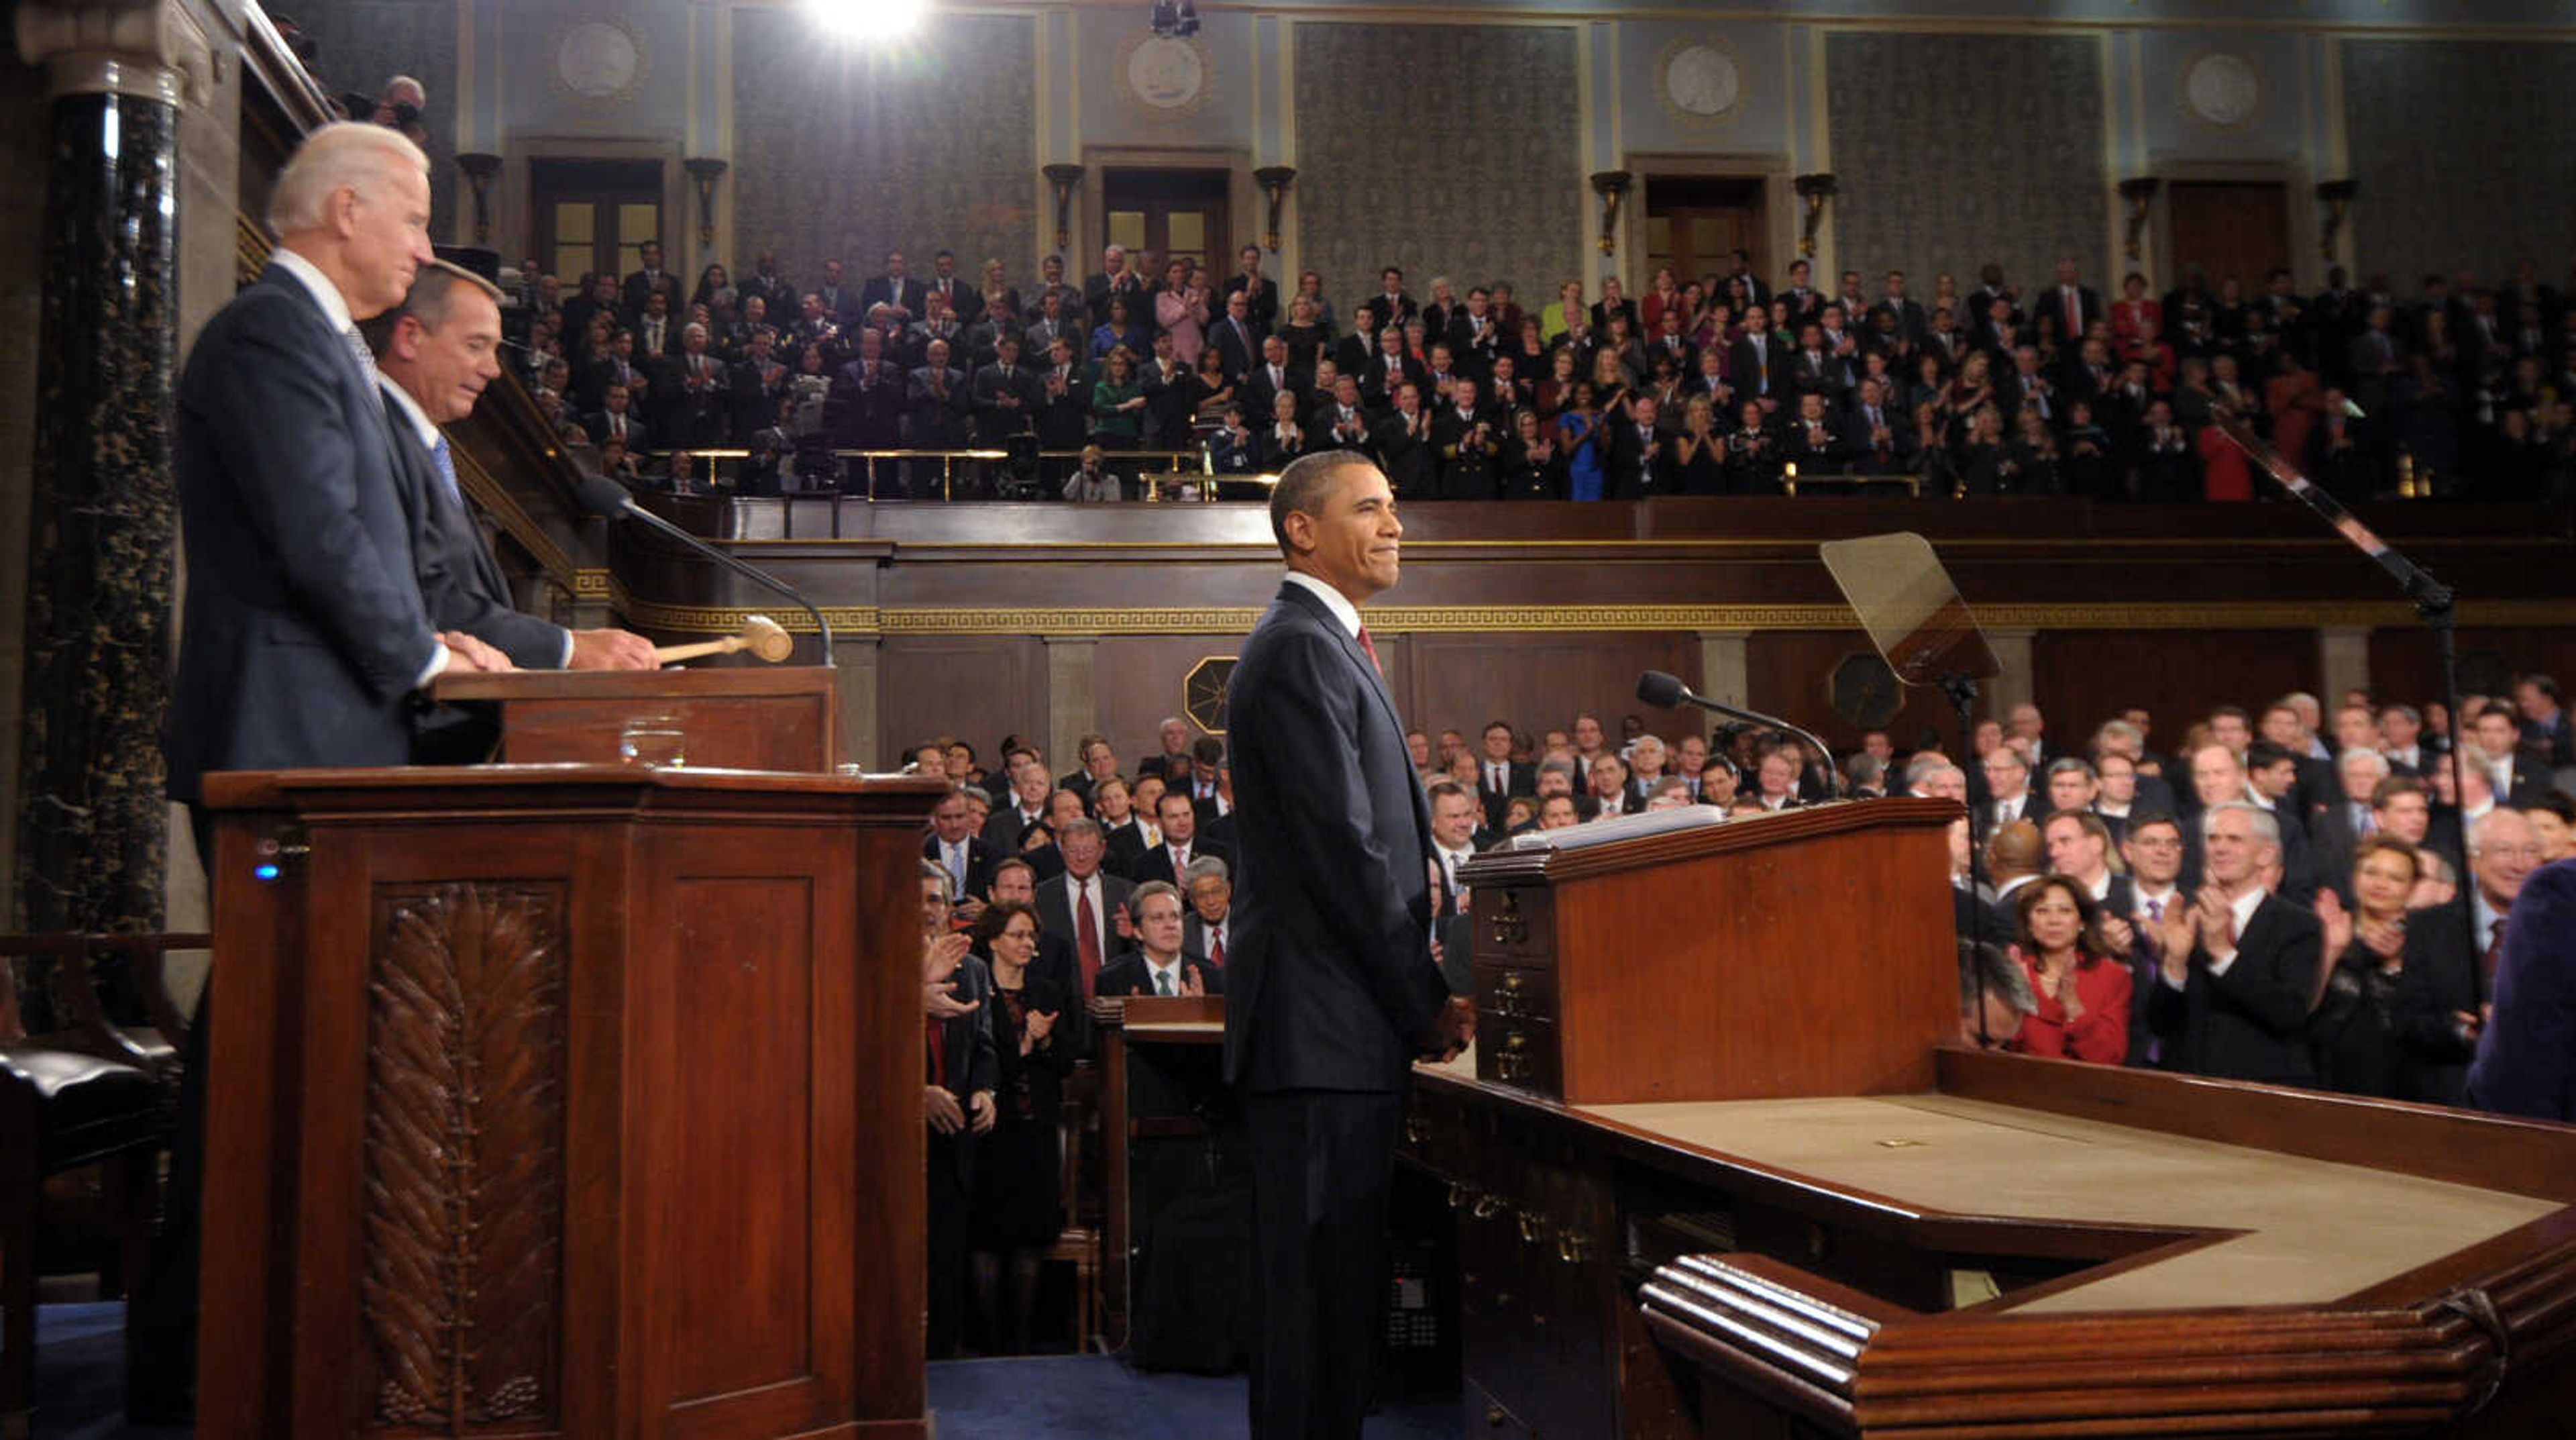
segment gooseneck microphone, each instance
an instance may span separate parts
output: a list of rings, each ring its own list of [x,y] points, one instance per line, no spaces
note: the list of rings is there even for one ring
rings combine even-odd
[[[1642,673],[1635,689],[1639,701],[1658,708],[1694,707],[1737,720],[1787,731],[1814,748],[1825,763],[1835,795],[1843,795],[1848,788],[1829,747],[1810,731],[1780,718],[1739,708],[1695,694],[1677,677],[1665,672],[1650,670]]]
[[[820,610],[792,586],[696,536],[639,505],[623,484],[605,476],[588,476],[577,487],[578,500],[586,510],[611,520],[624,519],[638,520],[727,569],[781,595],[804,610],[814,620],[820,638],[823,666],[833,667],[832,633]]]

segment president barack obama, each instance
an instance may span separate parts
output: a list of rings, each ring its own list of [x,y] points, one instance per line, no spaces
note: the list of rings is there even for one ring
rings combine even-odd
[[[1249,1407],[1253,1440],[1354,1440],[1368,1404],[1378,1308],[1387,1262],[1385,1228],[1404,1089],[1415,1057],[1451,1057],[1473,1036],[1472,1004],[1449,995],[1431,951],[1430,811],[1358,605],[1397,583],[1402,529],[1388,480],[1366,456],[1340,450],[1305,456],[1287,467],[1273,493],[1270,518],[1288,570],[1277,596],[1247,639],[1229,687],[1228,723],[1240,841],[1225,1050],[1226,1078],[1244,1087],[1254,1179],[1254,1244],[1261,1291]]]

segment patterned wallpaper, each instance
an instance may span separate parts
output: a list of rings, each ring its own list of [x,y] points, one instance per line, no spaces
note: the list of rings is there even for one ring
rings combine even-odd
[[[2576,224],[2576,186],[2571,186],[2568,145],[2576,130],[2576,45],[2401,41],[2347,41],[2343,51],[2344,97],[2352,172],[2361,184],[2351,214],[2360,268],[2390,271],[2400,294],[2413,295],[2421,272],[2472,267],[2488,282],[2509,280],[2516,260],[2534,258],[2549,284],[2562,281]]]
[[[1469,283],[1509,279],[1524,304],[1544,303],[1577,263],[1576,234],[1588,192],[1580,166],[1575,35],[1567,28],[1299,23],[1293,30],[1302,265],[1317,270],[1346,324],[1352,303],[1378,290],[1377,274],[1387,263],[1403,267],[1408,291],[1426,303],[1434,272],[1456,276],[1461,295]]]
[[[1035,63],[1035,27],[1032,18],[950,13],[924,28],[924,43],[895,60],[872,60],[864,50],[818,45],[803,10],[744,7],[733,10],[735,160],[726,182],[735,187],[737,245],[746,256],[766,244],[776,248],[783,272],[802,285],[819,280],[823,260],[841,258],[854,285],[873,274],[887,249],[903,249],[912,275],[928,275],[930,254],[943,247],[958,252],[960,273],[972,276],[984,257],[1000,257],[1015,283],[1025,285],[1037,272],[1035,117],[1031,76]]]
[[[295,22],[316,41],[316,75],[330,94],[353,91],[375,96],[394,74],[409,74],[421,80],[429,96],[427,152],[432,163],[433,235],[443,238],[451,233],[459,179],[454,160],[459,25],[455,0],[302,0],[290,8]]]
[[[1984,262],[1998,262],[2016,290],[2046,283],[2056,259],[2072,256],[2098,284],[2107,231],[2100,51],[2092,37],[1835,33],[1827,39],[1831,155],[1840,186],[1832,210],[1839,263],[1876,276],[1889,268],[1904,268],[1916,293],[1929,295],[1933,273],[1950,270],[1966,293]]]

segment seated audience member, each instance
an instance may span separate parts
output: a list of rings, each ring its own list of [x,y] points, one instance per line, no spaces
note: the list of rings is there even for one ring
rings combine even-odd
[[[2018,893],[2046,873],[2043,838],[2038,824],[2022,819],[1995,828],[1985,847],[1985,872],[1993,893],[1990,900],[2010,914],[2018,903]]]
[[[2532,872],[2518,889],[2493,979],[2490,1023],[2484,1028],[2467,1087],[2467,1104],[2496,1113],[2560,1121],[2576,1121],[2576,866],[2561,861]]]
[[[2416,850],[2401,840],[2375,835],[2356,846],[2350,879],[2341,887],[2355,898],[2348,909],[2333,888],[2320,890],[2315,905],[2321,926],[2325,968],[2308,1029],[2318,1082],[2324,1089],[2388,1099],[2426,1099],[2413,1044],[2429,1038],[2437,1051],[2448,1051],[2453,1043],[2446,1024],[2434,1035],[2410,1037],[2401,1029],[2410,921],[2407,903],[2422,872]],[[2420,917],[2423,924],[2439,923],[2440,911]]]
[[[2552,788],[2544,791],[2522,812],[2533,830],[2540,849],[2541,864],[2553,863],[2576,853],[2576,797],[2561,789]]]
[[[1209,854],[1192,861],[1187,868],[1187,908],[1184,914],[1184,952],[1203,957],[1212,968],[1223,971],[1231,938],[1230,904],[1231,890],[1229,867],[1225,861]]]
[[[2494,972],[2501,962],[2508,919],[2527,880],[2539,866],[2538,843],[2521,812],[2499,806],[2470,824],[2467,893],[2443,906],[2412,916],[2398,1001],[2400,1033],[2408,1043],[2412,1097],[2447,1104],[2465,1104],[2468,1066],[2475,1056],[2486,1020],[2483,1001],[2494,994]]]
[[[1552,794],[1541,797],[1537,814],[1537,829],[1544,831],[1571,827],[1581,823],[1575,796],[1569,792]]]
[[[1752,797],[1765,811],[1792,808],[1799,804],[1800,764],[1797,755],[1785,746],[1776,746],[1762,754],[1755,767],[1756,789]]]
[[[1081,996],[1036,967],[1040,929],[1035,911],[1025,903],[1004,900],[988,905],[969,933],[989,965],[992,986],[990,1023],[996,1061],[995,1118],[979,1146],[970,1233],[973,1281],[988,1351],[1007,1341],[1009,1354],[1029,1352],[1043,1251],[1063,1229],[1058,1141],[1062,1081],[1074,1067]]]
[[[2125,954],[2132,939],[2127,919],[2134,906],[2133,890],[2102,818],[2083,810],[2063,810],[2050,814],[2042,824],[2043,841],[2051,871],[2075,880],[2095,903],[2106,908],[2102,923],[2116,952]]]
[[[1046,930],[1042,914],[1032,973],[1068,994],[1080,995],[1083,990],[1083,977],[1072,941],[1065,936]],[[1027,861],[1016,856],[1003,859],[994,866],[991,894],[992,903],[1008,901],[1036,910],[1039,875]],[[1079,1020],[1066,1036],[1087,1050],[1087,1036],[1079,1034]]]
[[[1997,946],[1963,938],[1958,941],[1960,993],[1960,1036],[1962,1043],[1986,1049],[2001,1049],[2011,1042],[2037,1007],[2027,971]]]
[[[2314,994],[2322,943],[2320,926],[2312,912],[2266,891],[2261,877],[2280,862],[2280,830],[2272,814],[2241,798],[2212,803],[2201,815],[2205,881],[2189,908],[2168,912],[2161,928],[2159,983],[2151,990],[2151,1023],[2169,1062],[2191,1074],[2303,1086],[2314,1079],[2305,1044],[2306,1020]]]
[[[1224,994],[1223,973],[1184,951],[1183,899],[1180,888],[1157,879],[1138,886],[1129,901],[1139,949],[1102,970],[1096,993],[1105,998],[1133,995],[1170,997]]]
[[[1229,849],[1199,836],[1199,812],[1187,789],[1172,789],[1158,795],[1156,815],[1162,842],[1148,849],[1133,869],[1133,876],[1141,882],[1158,881],[1176,885],[1182,883],[1188,863],[1199,854],[1212,854],[1224,859],[1232,859]]]
[[[2132,978],[2101,933],[2102,911],[2080,883],[2067,876],[2052,874],[2022,888],[2015,905],[2019,934],[2013,954],[2029,976],[2035,1007],[2023,1020],[2010,1048],[2027,1053],[2116,1065],[2126,1060]]]
[[[1610,818],[1629,813],[1642,805],[1627,788],[1627,765],[1614,753],[1605,753],[1593,758],[1588,771],[1590,786],[1584,797],[1587,820]]]

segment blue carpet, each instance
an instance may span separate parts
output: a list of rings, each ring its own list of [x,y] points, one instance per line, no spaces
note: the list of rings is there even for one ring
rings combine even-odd
[[[1229,1440],[1245,1435],[1246,1378],[1139,1373],[1112,1356],[1058,1356],[942,1362],[928,1366],[928,1391],[940,1440]],[[40,1305],[36,1364],[37,1440],[186,1440],[187,1430],[125,1426],[122,1414],[122,1306],[119,1302]],[[1463,1432],[1455,1400],[1387,1407],[1366,1425],[1367,1440],[1453,1440]]]
[[[1140,1373],[1110,1356],[1063,1356],[938,1362],[928,1366],[928,1391],[939,1440],[1229,1440],[1246,1435],[1247,1378],[1243,1376],[1206,1377],[1173,1373]],[[1462,1434],[1459,1404],[1453,1400],[1388,1407],[1370,1418],[1364,1429],[1368,1440],[1455,1440]]]

